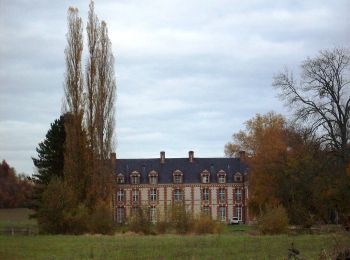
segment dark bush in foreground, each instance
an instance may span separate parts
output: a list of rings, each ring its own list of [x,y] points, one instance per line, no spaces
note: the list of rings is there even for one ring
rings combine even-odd
[[[193,227],[193,232],[197,234],[210,234],[221,233],[222,231],[222,225],[218,222],[211,219],[210,217],[206,216],[200,216],[199,218],[195,219]]]

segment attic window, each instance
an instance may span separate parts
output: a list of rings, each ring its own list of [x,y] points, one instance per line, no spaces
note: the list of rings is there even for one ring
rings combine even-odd
[[[201,174],[201,182],[204,183],[210,183],[210,172],[206,170],[204,170]]]
[[[240,173],[236,173],[234,177],[234,181],[237,182],[241,182],[242,180],[242,175]]]
[[[116,178],[118,184],[122,184],[125,183],[125,179],[123,174],[121,173],[120,172],[117,176],[117,180]]]
[[[177,170],[175,172],[174,170],[173,177],[173,181],[175,184],[179,184],[183,183],[183,173],[181,171]]]
[[[226,183],[226,175],[225,171],[221,170],[222,171],[219,171],[217,175],[218,181],[218,183],[222,183],[220,184]]]
[[[158,175],[156,171],[152,171],[148,174],[149,180],[149,184],[157,184],[158,180]]]
[[[140,176],[139,172],[135,171],[133,171],[130,176],[131,184],[139,184],[140,182]]]

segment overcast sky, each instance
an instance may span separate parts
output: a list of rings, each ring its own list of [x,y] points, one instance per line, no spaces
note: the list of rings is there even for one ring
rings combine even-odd
[[[297,75],[301,61],[308,56],[314,57],[320,49],[350,45],[350,1],[210,1],[196,0],[170,1],[158,0],[142,1],[116,0],[106,1],[100,0],[95,3],[97,15],[107,23],[116,61],[115,66],[117,86],[116,123],[117,157],[122,158],[144,158],[158,157],[161,150],[166,150],[166,157],[186,157],[189,150],[194,150],[197,157],[223,157],[225,143],[231,140],[231,135],[244,127],[244,122],[251,118],[257,113],[265,113],[272,110],[288,115],[288,111],[277,97],[277,93],[271,85],[273,75],[288,65]],[[31,174],[35,171],[30,157],[36,156],[35,148],[44,138],[52,122],[60,116],[63,93],[63,81],[65,69],[64,56],[67,10],[70,5],[78,8],[86,26],[88,1],[36,0],[29,1],[0,0],[0,159],[4,159],[19,172]]]

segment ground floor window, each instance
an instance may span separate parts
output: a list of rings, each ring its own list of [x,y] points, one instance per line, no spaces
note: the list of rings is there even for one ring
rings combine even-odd
[[[125,210],[123,207],[118,207],[116,213],[117,223],[119,223],[120,224],[124,222]]]
[[[226,221],[226,207],[221,206],[220,208],[219,206],[219,220],[223,222]]]
[[[242,207],[240,206],[236,206],[235,209],[235,217],[237,217],[239,221],[242,221]]]
[[[154,207],[150,207],[150,219],[151,223],[155,224],[157,221],[156,208]]]
[[[179,202],[183,200],[183,193],[181,189],[176,189],[174,192],[174,200],[175,202]]]

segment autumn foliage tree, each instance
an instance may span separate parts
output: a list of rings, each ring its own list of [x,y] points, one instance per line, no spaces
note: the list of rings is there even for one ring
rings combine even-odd
[[[29,207],[31,203],[31,198],[33,186],[28,178],[23,175],[17,175],[14,168],[10,167],[4,159],[0,165],[0,208],[12,208],[25,207]]]

